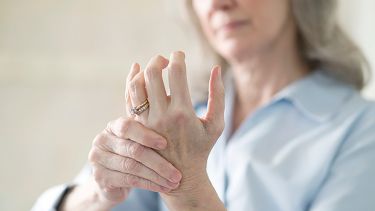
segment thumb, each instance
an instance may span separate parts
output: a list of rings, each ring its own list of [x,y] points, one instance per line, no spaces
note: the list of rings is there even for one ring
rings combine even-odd
[[[221,66],[216,66],[212,69],[209,84],[209,90],[208,105],[207,112],[204,118],[207,130],[208,133],[214,135],[218,137],[221,133],[224,127],[224,109],[225,105],[224,100],[224,86],[222,81],[221,70]]]

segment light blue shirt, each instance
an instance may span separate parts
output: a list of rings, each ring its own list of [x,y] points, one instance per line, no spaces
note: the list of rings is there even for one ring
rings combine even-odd
[[[247,117],[235,133],[231,135],[234,94],[234,90],[230,79],[227,84],[226,91],[225,129],[210,154],[207,167],[208,174],[213,185],[219,196],[229,211],[375,211],[375,104],[362,98],[359,93],[349,86],[339,82],[327,76],[322,71],[316,71],[308,76],[290,85],[278,93],[273,100]],[[167,210],[157,193],[141,190],[134,190],[126,201],[118,206],[113,210],[135,210],[140,211]],[[45,206],[53,210],[52,197],[56,202],[65,186],[61,186],[47,192],[39,200],[34,208]],[[206,104],[197,105],[197,112],[200,116],[205,112]]]

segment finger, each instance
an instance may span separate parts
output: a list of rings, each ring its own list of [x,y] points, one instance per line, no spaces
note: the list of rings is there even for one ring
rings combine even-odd
[[[125,113],[127,117],[131,117],[132,116],[131,112],[132,104],[129,92],[128,93],[128,89],[126,89],[125,92],[125,100],[126,104]]]
[[[167,140],[163,137],[157,133],[152,130],[147,128],[143,125],[137,121],[130,118],[119,118],[119,119],[109,122],[106,129],[107,132],[122,139],[129,139],[134,141],[144,146],[159,150],[165,149],[167,145]]]
[[[128,78],[128,84],[127,88],[128,98],[130,103],[128,103],[128,110],[130,111],[131,108],[134,108],[139,106],[144,103],[147,98],[147,95],[145,87],[145,82],[144,78],[143,71],[141,71],[139,65],[134,67],[139,69],[136,74],[133,75]],[[142,122],[146,121],[148,116],[148,109],[146,109],[146,110],[136,116],[136,119]]]
[[[207,126],[208,129],[213,133],[220,133],[221,135],[221,132],[224,126],[224,109],[225,105],[224,100],[224,86],[222,80],[221,74],[221,70],[220,66],[217,66],[212,69],[209,85],[209,92],[207,112],[204,119],[205,119]]]
[[[132,65],[129,73],[126,80],[125,98],[126,104],[126,112],[128,116],[131,116],[130,111],[131,107],[132,109],[132,104],[130,96],[129,88],[130,82],[134,77],[138,73],[140,72],[140,65],[137,63],[133,63]]]
[[[130,140],[118,139],[120,138],[114,137],[107,137],[105,142],[99,140],[94,142],[94,145],[98,146],[98,147],[107,151],[115,153],[121,156],[131,158],[137,161],[156,172],[160,176],[174,183],[180,182],[182,176],[180,172],[170,163],[159,154],[153,150],[147,147],[145,147],[138,143]]]
[[[166,193],[170,191],[171,189],[158,185],[152,182],[142,178],[129,174],[124,174],[120,172],[110,170],[100,165],[93,165],[93,174],[96,182],[99,184],[100,188],[105,189],[103,190],[108,190],[125,187],[132,187],[144,189],[156,192],[161,192]]]
[[[133,159],[125,157],[97,148],[98,149],[92,149],[97,151],[96,162],[108,169],[124,173],[125,174],[130,174],[153,182],[156,184],[172,189],[176,188],[178,185],[178,181],[177,183],[173,183],[164,178],[159,175],[154,171],[141,163]]]
[[[144,103],[147,99],[148,98],[145,86],[145,81],[143,71],[134,76],[129,85],[129,94],[131,103],[133,108],[137,107]],[[149,109],[146,109],[146,110],[136,116],[136,119],[142,121],[140,122],[145,122],[147,119],[149,111]]]
[[[179,51],[171,54],[170,58],[170,62],[168,68],[168,74],[169,80],[170,92],[172,103],[176,102],[191,105],[191,101],[189,92],[186,72],[185,55],[183,52]]]
[[[131,67],[130,71],[127,77],[127,82],[131,81],[131,80],[134,76],[140,72],[140,65],[137,63],[133,63]]]
[[[160,112],[161,108],[165,108],[167,104],[167,97],[163,80],[162,75],[162,70],[166,68],[168,65],[169,61],[165,58],[161,56],[156,56],[151,59],[146,68],[144,72],[144,76],[146,85],[146,89],[148,94],[148,98],[150,103],[150,111],[154,110]]]

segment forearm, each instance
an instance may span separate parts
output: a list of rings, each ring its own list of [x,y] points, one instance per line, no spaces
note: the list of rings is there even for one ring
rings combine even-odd
[[[171,211],[186,211],[190,210],[199,211],[222,211],[226,210],[223,204],[219,198],[214,188],[206,175],[203,179],[198,180],[193,183],[195,184],[189,184],[189,189],[184,190],[181,192],[172,192],[168,194],[161,194],[162,197]]]
[[[75,187],[72,191],[70,191],[68,195],[66,195],[60,207],[59,211],[67,211],[84,210],[101,211],[110,210],[115,204],[109,202],[102,199],[97,188],[95,184],[91,180],[86,183]]]

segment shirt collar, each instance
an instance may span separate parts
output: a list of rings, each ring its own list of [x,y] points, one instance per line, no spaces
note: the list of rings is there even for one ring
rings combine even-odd
[[[303,78],[292,83],[277,93],[271,102],[264,106],[269,106],[283,100],[289,101],[297,109],[302,113],[313,120],[322,122],[328,120],[334,116],[340,107],[352,94],[356,92],[352,86],[339,81],[328,75],[323,70],[316,70]],[[234,96],[235,95],[232,75],[228,73],[225,78],[226,98],[226,110],[231,111],[233,106]],[[225,116],[228,116],[230,112],[226,112]]]
[[[353,94],[355,90],[352,86],[342,83],[328,75],[321,70],[316,70],[303,78],[291,84],[279,92],[274,98],[273,102],[283,99],[290,101],[294,106],[307,116],[317,121],[325,121],[333,117],[345,100]]]

